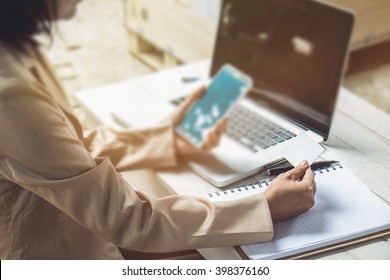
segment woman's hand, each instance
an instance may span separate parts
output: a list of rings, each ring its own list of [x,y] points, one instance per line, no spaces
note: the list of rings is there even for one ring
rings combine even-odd
[[[177,154],[182,156],[198,154],[204,152],[210,151],[210,150],[218,145],[220,141],[222,135],[225,130],[227,123],[227,119],[221,119],[217,124],[215,129],[209,132],[202,148],[198,149],[183,139],[177,134],[175,134],[175,143]],[[202,97],[206,90],[206,86],[202,86],[187,98],[179,108],[174,114],[172,118],[173,123],[174,127],[177,127],[183,119],[187,112],[198,99]]]
[[[291,170],[278,176],[277,178],[273,180],[264,193],[267,198],[273,222],[276,223],[286,220],[295,216],[306,212],[313,207],[315,202],[314,198],[316,190],[316,186],[313,173],[309,167],[308,161],[304,161],[302,164]]]

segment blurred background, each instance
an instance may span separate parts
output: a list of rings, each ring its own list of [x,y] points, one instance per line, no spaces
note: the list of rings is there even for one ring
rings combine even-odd
[[[80,3],[77,15],[72,20],[59,23],[52,42],[49,47],[49,57],[69,94],[82,90],[128,79],[178,65],[209,58],[212,53],[218,15],[219,0],[118,0],[114,1],[100,0],[85,0]],[[351,45],[351,51],[348,69],[343,85],[350,90],[390,114],[390,0],[330,0],[333,2],[349,8],[355,12],[357,19]],[[73,105],[77,111],[78,106],[74,101]]]

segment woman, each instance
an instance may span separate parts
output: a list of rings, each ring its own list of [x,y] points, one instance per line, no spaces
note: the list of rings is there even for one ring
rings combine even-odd
[[[211,204],[206,201],[192,197],[173,196],[155,199],[133,189],[117,172],[138,168],[155,168],[175,165],[177,157],[196,152],[205,152],[218,144],[220,135],[224,128],[223,122],[210,134],[202,151],[197,151],[174,134],[174,128],[192,104],[202,94],[203,89],[192,95],[173,117],[171,122],[149,129],[121,132],[116,132],[106,128],[83,132],[82,127],[72,112],[61,86],[33,38],[34,34],[41,32],[50,33],[50,24],[56,20],[73,17],[79,0],[0,0],[0,243],[0,259],[122,259],[118,247],[149,252],[165,252],[204,247],[229,246],[271,240],[273,233],[273,223],[286,219],[307,211],[314,205],[315,184],[313,174],[306,162],[289,172],[278,177],[263,194],[255,195],[242,201]]]

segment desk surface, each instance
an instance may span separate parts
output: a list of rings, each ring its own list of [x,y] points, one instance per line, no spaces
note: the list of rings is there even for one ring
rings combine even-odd
[[[372,191],[390,204],[390,116],[346,90],[341,89],[329,139],[323,144],[326,148],[326,152],[322,155],[326,159],[339,159],[351,169]],[[111,112],[123,107],[130,103],[135,96],[142,95],[160,99],[167,95],[172,96],[179,96],[196,88],[197,84],[182,83],[182,77],[188,77],[207,78],[209,66],[209,62],[205,61],[168,70],[154,74],[119,83],[93,89],[76,94],[76,99],[85,110],[91,121],[88,126],[107,125],[120,129],[124,127],[112,116]],[[144,185],[147,180],[149,187],[148,192],[152,195],[159,197],[170,194],[172,190],[162,183],[161,177],[171,176],[179,182],[193,181],[205,188],[200,189],[189,186],[177,192],[182,194],[199,195],[199,191],[205,194],[205,190],[211,190],[215,188],[183,166],[172,169],[155,172],[150,170],[128,172],[123,175],[135,185]],[[324,253],[318,254],[306,258],[315,259],[390,259],[390,235],[384,237]],[[207,259],[236,259],[240,257],[234,248],[214,248],[198,250]],[[142,180],[143,184],[136,184]]]

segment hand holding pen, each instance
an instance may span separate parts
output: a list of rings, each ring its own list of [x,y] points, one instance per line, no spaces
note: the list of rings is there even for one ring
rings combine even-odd
[[[288,171],[294,168],[293,166],[289,166],[285,167],[276,167],[268,168],[262,171],[261,172],[262,175],[271,176],[276,176],[283,173]],[[312,169],[321,168],[327,167],[335,163],[337,163],[340,161],[319,161],[311,164],[311,166],[310,166]]]
[[[305,160],[301,164],[285,173],[275,178],[265,190],[264,194],[267,199],[273,223],[277,223],[306,212],[315,205],[315,201],[316,185],[313,173],[309,167],[309,163]]]

